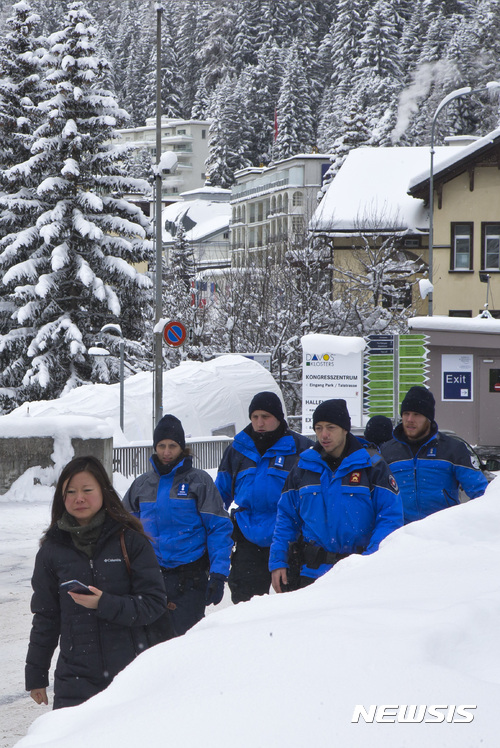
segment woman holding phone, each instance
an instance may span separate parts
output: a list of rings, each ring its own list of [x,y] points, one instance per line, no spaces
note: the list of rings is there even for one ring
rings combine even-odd
[[[51,523],[41,539],[41,545],[36,557],[32,582],[33,592],[31,609],[34,614],[26,663],[26,688],[37,703],[48,704],[47,691],[49,667],[56,647],[60,647],[54,682],[54,709],[80,704],[107,687],[117,673],[150,645],[147,626],[165,615],[167,603],[161,572],[152,546],[139,521],[125,510],[102,465],[96,457],[77,457],[65,466],[57,483],[52,504]],[[87,586],[89,590],[73,591],[64,582],[77,580]]]

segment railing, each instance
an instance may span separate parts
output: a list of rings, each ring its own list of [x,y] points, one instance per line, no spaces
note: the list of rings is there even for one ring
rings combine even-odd
[[[233,442],[232,438],[225,436],[213,436],[204,438],[186,438],[186,445],[192,449],[194,466],[206,470],[217,469],[225,449]],[[113,472],[118,472],[127,477],[132,476],[136,477],[150,469],[151,465],[149,459],[153,452],[152,445],[117,447],[113,449]]]

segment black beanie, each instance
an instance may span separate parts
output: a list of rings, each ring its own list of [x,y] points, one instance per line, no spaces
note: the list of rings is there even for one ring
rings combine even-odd
[[[274,416],[281,422],[285,420],[281,400],[275,392],[265,391],[256,394],[251,401],[249,408],[249,417],[251,418],[253,412],[257,410],[262,410]]]
[[[431,391],[422,386],[414,386],[410,388],[402,402],[400,411],[401,415],[406,411],[418,413],[428,418],[431,422],[434,421],[435,413],[435,400]]]
[[[319,421],[325,421],[339,426],[349,432],[351,427],[351,422],[345,399],[331,399],[325,401],[318,405],[313,414],[313,428]]]
[[[167,439],[174,441],[183,449],[185,448],[185,434],[180,420],[173,415],[167,414],[161,418],[154,431],[153,442],[154,450],[160,441]]]
[[[390,440],[392,437],[393,429],[392,420],[383,415],[376,415],[371,417],[367,423],[364,432],[365,438],[371,443],[378,445]]]

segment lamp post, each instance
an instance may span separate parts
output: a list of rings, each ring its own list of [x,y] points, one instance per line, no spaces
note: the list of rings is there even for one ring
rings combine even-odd
[[[432,121],[430,151],[430,169],[429,192],[429,250],[428,273],[429,280],[432,285],[433,282],[433,247],[434,241],[433,237],[434,189],[434,145],[435,129],[438,116],[445,106],[453,100],[460,97],[468,95],[487,91],[491,93],[500,87],[500,82],[492,81],[477,89],[473,89],[469,86],[454,90],[443,98],[436,109]],[[433,290],[432,287],[428,294],[428,316],[433,316]]]
[[[124,340],[121,328],[119,324],[110,323],[103,326],[100,331],[102,333],[106,332],[120,336],[119,350],[120,352],[120,368],[119,372],[120,380],[120,427],[123,433],[124,429]]]
[[[155,328],[162,318],[162,222],[161,218],[162,196],[162,175],[159,167],[161,156],[161,24],[163,8],[160,3],[156,3],[157,20],[156,39],[156,157],[155,184],[155,256],[156,260],[155,273]],[[153,334],[154,342],[154,373],[153,390],[154,394],[153,413],[153,429],[162,417],[163,385],[163,363],[162,359],[163,347],[161,331],[156,330]]]

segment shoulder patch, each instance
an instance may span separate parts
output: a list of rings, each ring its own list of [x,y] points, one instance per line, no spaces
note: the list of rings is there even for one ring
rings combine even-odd
[[[390,486],[395,493],[397,493],[399,490],[397,483],[393,475],[390,475],[389,478],[389,482]]]
[[[349,483],[352,484],[356,485],[360,483],[361,479],[361,472],[359,471],[354,471],[350,474]]]

